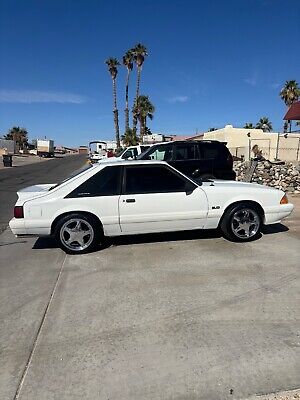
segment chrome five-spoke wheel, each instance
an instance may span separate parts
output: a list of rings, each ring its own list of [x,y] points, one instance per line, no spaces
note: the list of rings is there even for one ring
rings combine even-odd
[[[85,219],[77,217],[75,218],[71,218],[64,221],[59,230],[59,238],[62,245],[67,249],[75,253],[82,252],[88,249],[91,245],[93,243],[95,234],[94,229],[91,223]]]
[[[243,208],[236,211],[233,215],[231,219],[231,230],[235,236],[241,239],[248,239],[254,237],[258,232],[260,228],[260,218],[258,214],[254,209],[247,208]]]
[[[97,246],[103,238],[103,232],[101,222],[94,216],[90,214],[77,212],[79,213],[72,213],[62,216],[57,222],[54,229],[54,234],[59,243],[60,247],[68,254],[77,254],[86,253],[96,248]]]
[[[258,206],[247,203],[241,203],[239,204],[235,204],[228,208],[225,213],[221,221],[220,226],[224,236],[230,240],[243,242],[255,240],[259,237],[263,221],[263,212]]]

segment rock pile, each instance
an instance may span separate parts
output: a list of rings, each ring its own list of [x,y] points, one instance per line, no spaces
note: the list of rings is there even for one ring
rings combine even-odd
[[[252,182],[266,185],[280,189],[286,192],[295,193],[300,193],[300,164],[286,163],[282,165],[275,164],[268,161],[262,161],[258,163],[252,178]],[[243,181],[247,181],[249,174],[250,162],[239,162],[234,162],[234,169],[237,175],[237,180]]]

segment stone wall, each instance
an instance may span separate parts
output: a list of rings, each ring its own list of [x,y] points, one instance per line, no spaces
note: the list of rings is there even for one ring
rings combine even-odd
[[[278,165],[271,163],[267,161],[258,162],[258,163],[253,176],[252,181],[257,183],[266,185],[280,189],[286,192],[295,193],[300,193],[300,164],[286,163],[283,165]],[[250,163],[246,161],[244,162],[234,162],[234,169],[237,175],[237,180],[243,181],[247,179],[247,176],[249,171]]]

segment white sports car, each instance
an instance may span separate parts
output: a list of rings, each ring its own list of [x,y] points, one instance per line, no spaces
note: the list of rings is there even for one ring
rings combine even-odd
[[[198,229],[209,229],[220,228],[226,238],[236,241],[248,241],[258,238],[263,224],[277,223],[292,213],[293,205],[288,203],[287,197],[283,191],[256,184],[227,181],[217,181],[197,182],[179,172],[165,162],[155,161],[125,161],[116,163],[96,164],[56,185],[47,184],[28,187],[18,192],[18,200],[14,209],[14,217],[9,224],[12,231],[16,236],[32,235],[37,236],[54,235],[65,252],[80,253],[89,251],[103,240],[105,236],[112,236]]]

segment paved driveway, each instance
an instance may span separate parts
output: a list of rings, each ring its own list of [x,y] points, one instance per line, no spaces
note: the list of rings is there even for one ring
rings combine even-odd
[[[289,231],[282,226],[278,226],[258,241],[246,244],[231,243],[213,233],[155,235],[115,240],[108,248],[83,256],[65,256],[51,240],[16,239],[6,230],[0,237],[1,288],[0,293],[2,364],[0,375],[0,399],[93,399],[109,400],[184,399],[242,399],[254,394],[300,387],[300,285],[299,276],[300,242],[297,229]]]

